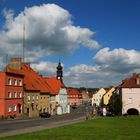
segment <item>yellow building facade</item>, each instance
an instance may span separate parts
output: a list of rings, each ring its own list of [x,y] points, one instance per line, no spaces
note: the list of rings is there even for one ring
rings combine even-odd
[[[50,95],[46,93],[40,93],[39,102],[39,113],[46,112],[50,113]]]
[[[104,105],[108,105],[110,99],[112,95],[115,90],[115,88],[113,87],[109,89],[103,96],[103,103]]]
[[[95,105],[96,106],[100,106],[102,99],[103,95],[107,92],[106,91],[104,88],[100,88],[94,95],[93,93],[92,102],[92,106]]]
[[[39,116],[39,101],[40,93],[36,91],[24,91],[24,111],[25,115],[27,115],[29,117],[35,117]]]

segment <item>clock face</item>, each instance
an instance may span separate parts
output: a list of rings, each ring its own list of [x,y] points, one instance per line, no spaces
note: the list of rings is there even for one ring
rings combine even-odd
[[[60,77],[57,78],[60,79]]]

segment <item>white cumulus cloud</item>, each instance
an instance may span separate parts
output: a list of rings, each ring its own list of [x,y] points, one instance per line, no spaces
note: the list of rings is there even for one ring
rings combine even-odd
[[[118,73],[123,73],[121,74],[132,72],[136,69],[139,69],[140,67],[140,62],[139,60],[140,56],[140,52],[135,50],[126,50],[122,48],[118,48],[118,49],[111,50],[108,48],[104,48],[100,50],[93,58],[93,59],[97,65],[102,67],[102,69],[107,70]]]
[[[51,62],[47,61],[42,61],[40,62],[31,64],[31,67],[35,70],[46,76],[56,76],[56,68],[58,64],[56,63]]]
[[[72,86],[79,86],[84,85],[82,86],[97,87],[105,87],[114,85],[115,86],[122,82],[120,81],[122,80],[129,76],[133,73],[136,72],[136,73],[140,73],[140,62],[139,60],[140,56],[140,52],[135,50],[128,50],[121,48],[111,50],[108,48],[103,48],[97,52],[93,58],[95,65],[90,65],[82,64],[76,65],[70,68],[68,72],[66,72],[65,76],[67,80],[67,84],[68,83]]]
[[[28,9],[27,7],[21,12],[17,15],[15,16],[13,11],[4,9],[5,23],[2,30],[0,32],[0,51],[4,53],[8,53],[10,55],[15,55],[20,56],[22,55],[23,33],[23,27],[25,24],[25,56],[31,60],[31,58],[36,59],[40,57],[49,55],[58,54],[64,54],[69,53],[74,50],[80,47],[81,45],[87,47],[91,49],[95,48],[99,48],[100,46],[98,42],[92,38],[94,34],[94,32],[87,28],[82,28],[79,26],[74,26],[74,24],[72,20],[72,15],[65,9],[55,4],[42,4],[44,5],[29,7]]]

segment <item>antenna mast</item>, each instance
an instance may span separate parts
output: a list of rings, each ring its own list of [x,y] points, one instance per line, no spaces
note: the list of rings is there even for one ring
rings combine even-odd
[[[24,61],[25,58],[25,53],[24,55],[25,51],[25,21],[24,19],[23,28],[23,63],[25,60]],[[25,15],[24,14],[24,16],[25,16]]]

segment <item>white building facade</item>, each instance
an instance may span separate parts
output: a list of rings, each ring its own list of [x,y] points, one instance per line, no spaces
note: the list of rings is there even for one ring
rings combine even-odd
[[[70,113],[70,106],[68,104],[68,96],[66,88],[60,88],[60,90],[58,94],[59,95],[56,95],[57,110],[57,115],[62,115],[63,114]]]

